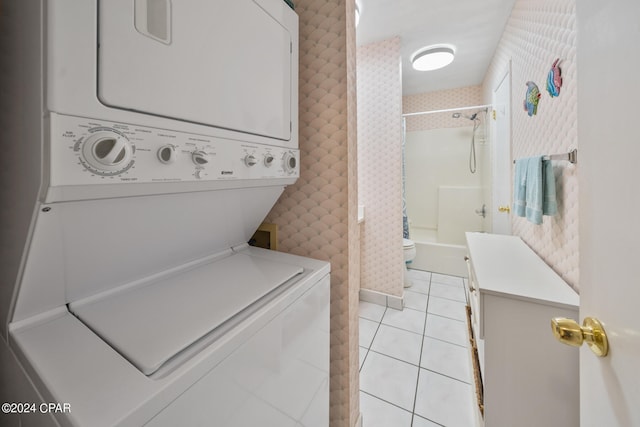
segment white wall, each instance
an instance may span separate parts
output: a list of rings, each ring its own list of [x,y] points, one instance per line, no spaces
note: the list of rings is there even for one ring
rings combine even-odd
[[[482,187],[483,170],[487,168],[483,160],[487,158],[485,152],[489,147],[481,142],[483,133],[481,126],[476,132],[476,144],[477,172],[473,175],[469,170],[469,153],[473,126],[407,132],[406,140],[406,172],[407,176],[406,187],[407,208],[409,220],[412,227],[438,229],[438,189],[442,186],[465,187]]]

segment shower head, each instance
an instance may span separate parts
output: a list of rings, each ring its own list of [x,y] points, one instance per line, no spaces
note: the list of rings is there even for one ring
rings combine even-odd
[[[464,115],[463,115],[459,112],[457,112],[452,114],[452,118],[459,119],[457,118],[463,117],[470,120],[476,120],[477,116],[477,112],[470,116]]]

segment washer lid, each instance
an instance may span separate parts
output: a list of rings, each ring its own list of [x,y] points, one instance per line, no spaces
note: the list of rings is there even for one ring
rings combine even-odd
[[[302,267],[237,253],[148,285],[130,289],[99,300],[72,303],[69,308],[78,318],[146,375],[151,375],[171,358],[258,300],[303,271]]]

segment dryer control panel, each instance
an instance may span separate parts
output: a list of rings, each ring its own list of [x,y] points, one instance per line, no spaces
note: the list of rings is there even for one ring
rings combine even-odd
[[[296,179],[299,175],[299,151],[295,150],[228,139],[120,123],[52,114],[51,119],[50,187],[77,186],[99,184],[182,182],[249,180]]]

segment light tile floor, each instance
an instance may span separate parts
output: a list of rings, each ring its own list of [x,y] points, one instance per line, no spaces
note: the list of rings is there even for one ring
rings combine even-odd
[[[469,369],[469,353],[466,329],[464,284],[462,278],[414,270],[408,272],[414,284],[405,290],[405,309],[400,311],[361,301],[360,310],[360,403],[364,427],[431,427],[435,426],[456,427],[468,427],[473,425],[472,379]]]

